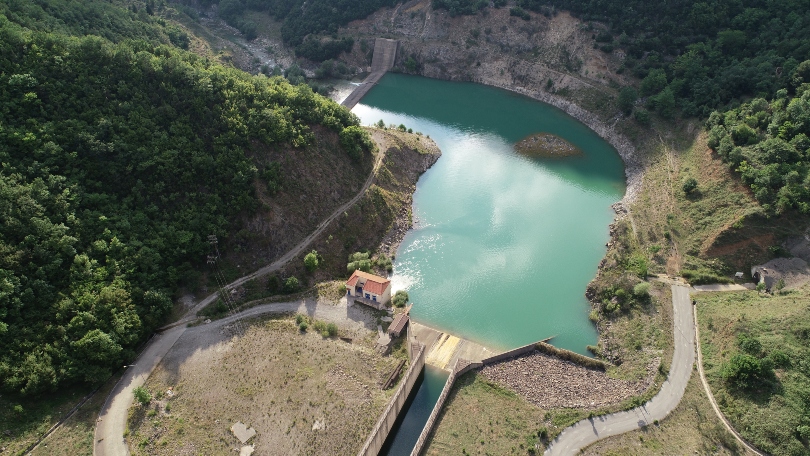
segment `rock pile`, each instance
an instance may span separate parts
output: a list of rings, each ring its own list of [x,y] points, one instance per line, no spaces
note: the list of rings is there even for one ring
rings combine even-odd
[[[610,378],[603,372],[586,368],[539,352],[532,353],[499,363],[483,367],[480,373],[489,380],[498,383],[511,389],[531,403],[543,408],[577,408],[594,409],[619,402],[644,391],[646,385],[642,382],[632,382]]]

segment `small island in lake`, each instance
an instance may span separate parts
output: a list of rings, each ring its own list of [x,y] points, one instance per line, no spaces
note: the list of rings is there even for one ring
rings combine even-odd
[[[514,146],[517,152],[527,157],[556,158],[568,157],[582,155],[582,151],[567,141],[555,135],[547,133],[539,133],[530,135],[519,141]]]

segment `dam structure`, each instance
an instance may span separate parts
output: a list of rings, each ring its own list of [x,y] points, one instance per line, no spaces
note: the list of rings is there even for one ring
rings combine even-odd
[[[360,100],[387,72],[393,68],[396,57],[399,41],[382,38],[377,38],[375,43],[370,74],[362,81],[362,83],[340,104],[350,110],[357,104]]]

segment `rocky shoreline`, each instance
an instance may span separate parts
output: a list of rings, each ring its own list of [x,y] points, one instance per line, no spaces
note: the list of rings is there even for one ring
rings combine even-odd
[[[432,139],[420,137],[418,145],[412,144],[404,144],[402,138],[398,137],[399,132],[387,130],[376,130],[372,136],[381,148],[400,147],[410,148],[418,152],[418,155],[414,154],[412,159],[408,160],[407,171],[413,183],[407,190],[402,192],[403,198],[403,204],[389,230],[383,237],[377,249],[380,254],[384,254],[390,258],[395,257],[397,251],[407,232],[414,227],[412,213],[413,197],[419,177],[434,165],[441,156],[441,151]]]

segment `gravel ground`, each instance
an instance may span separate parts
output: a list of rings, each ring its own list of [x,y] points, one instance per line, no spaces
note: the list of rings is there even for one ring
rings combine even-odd
[[[541,408],[582,408],[593,409],[616,403],[643,392],[646,388],[646,382],[632,382],[610,378],[603,372],[586,368],[539,352],[536,352],[482,368],[481,373],[488,379],[510,388],[531,403]]]

